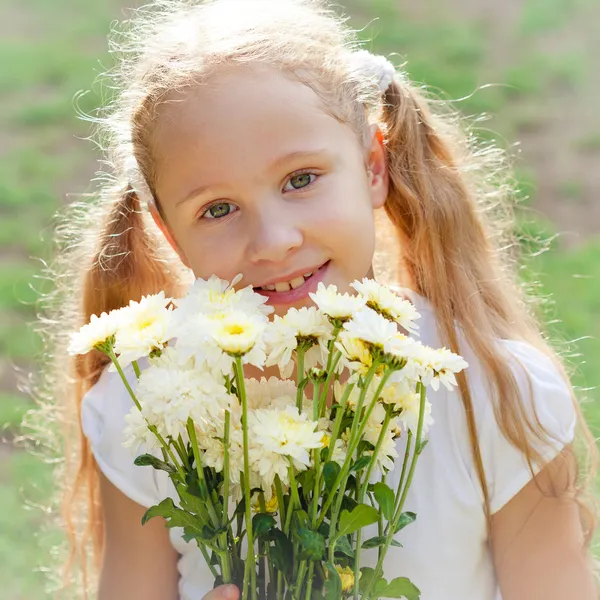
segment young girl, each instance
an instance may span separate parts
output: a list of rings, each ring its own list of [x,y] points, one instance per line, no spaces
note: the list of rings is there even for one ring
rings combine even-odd
[[[390,261],[398,265],[398,291],[413,301],[421,314],[420,335],[424,344],[450,347],[470,364],[456,391],[430,392],[435,420],[406,504],[418,520],[402,533],[403,548],[392,548],[385,563],[386,576],[407,575],[421,590],[423,600],[592,600],[596,595],[588,548],[594,524],[581,499],[584,486],[572,445],[577,427],[589,454],[594,449],[560,360],[544,340],[516,277],[504,226],[506,189],[496,178],[498,153],[489,149],[477,151],[449,117],[436,117],[419,92],[385,59],[358,49],[352,34],[326,6],[310,0],[216,0],[208,2],[162,0],[139,14],[127,36],[117,83],[121,86],[106,119],[110,174],[97,205],[76,207],[65,224],[69,239],[57,277],[63,305],[54,321],[64,335],[98,314],[160,290],[177,297],[194,277],[231,279],[239,273],[280,312],[307,304],[319,281],[347,290],[351,281],[371,275],[380,214],[387,214],[395,235]],[[168,494],[167,482],[151,469],[134,466],[131,451],[122,446],[124,419],[131,402],[117,375],[107,372],[104,356],[93,352],[64,369],[65,359],[56,353],[61,370],[53,374],[56,392],[72,400],[62,414],[77,410],[80,447],[66,449],[80,457],[66,504],[67,523],[76,542],[75,511],[79,497],[86,501],[85,528],[77,546],[83,552],[91,538],[96,552],[100,600],[188,600],[237,598],[239,592],[229,585],[212,591],[212,578],[197,547],[156,519],[141,526],[143,512]]]

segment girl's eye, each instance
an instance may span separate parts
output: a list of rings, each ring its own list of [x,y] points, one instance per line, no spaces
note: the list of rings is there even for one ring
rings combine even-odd
[[[301,173],[294,175],[289,179],[288,184],[291,185],[291,190],[286,186],[285,191],[291,191],[301,189],[306,187],[313,183],[317,176],[313,173]]]
[[[218,202],[220,203],[214,204],[204,211],[204,212],[201,216],[207,219],[220,219],[229,215],[236,211],[237,207],[233,204],[228,202]]]

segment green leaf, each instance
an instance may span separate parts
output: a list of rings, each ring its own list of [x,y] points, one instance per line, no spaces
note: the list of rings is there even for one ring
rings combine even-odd
[[[327,562],[326,567],[328,571],[328,576],[325,585],[326,600],[340,600],[342,593],[342,582],[338,572],[331,563]]]
[[[405,598],[408,600],[420,600],[420,591],[408,578],[400,577],[391,581],[382,592],[381,595],[386,598]]]
[[[268,513],[259,513],[253,516],[252,523],[252,529],[255,536],[263,536],[268,532],[276,525],[276,521],[272,515]]]
[[[385,592],[388,586],[387,581],[384,577],[380,577],[375,584],[373,588],[372,596],[375,598],[385,597]]]
[[[295,532],[300,542],[302,549],[300,559],[317,560],[321,560],[325,552],[325,538],[320,533],[312,531],[303,527],[299,527]]]
[[[293,558],[293,548],[292,544],[282,531],[273,527],[265,537],[274,542],[274,552],[271,553],[271,558],[275,567],[287,577],[291,570]]]
[[[163,517],[166,521],[166,525],[170,528],[177,527],[182,527],[185,534],[189,537],[200,537],[207,540],[205,533],[206,527],[200,520],[189,513],[175,506],[171,498],[167,498],[159,504],[148,509],[142,518],[142,525],[152,518],[159,516]]]
[[[372,456],[371,456],[366,455],[361,457],[356,461],[354,463],[350,468],[349,471],[351,472],[355,472],[360,470],[368,466],[372,459]]]
[[[363,595],[366,590],[374,576],[375,572],[374,568],[368,567],[364,567],[360,569],[361,573],[361,576],[359,580],[359,590]]]
[[[353,550],[349,540],[347,536],[342,536],[341,538],[337,539],[335,549],[335,551],[338,551],[354,559],[355,554]]]
[[[180,497],[181,504],[181,508],[189,512],[197,515],[203,522],[208,523],[210,519],[206,503],[196,496],[188,493],[183,485],[179,485],[177,490]]]
[[[325,484],[326,490],[331,491],[336,480],[340,472],[341,468],[339,464],[333,461],[330,461],[325,464],[323,468],[323,473]]]
[[[393,519],[394,511],[394,500],[395,502],[394,494],[391,488],[382,482],[377,482],[374,486],[374,495],[382,512],[387,520],[389,521]]]
[[[379,517],[378,511],[374,507],[363,504],[358,504],[351,513],[345,510],[341,512],[339,523],[339,530],[336,537],[341,537],[378,521]]]
[[[155,469],[165,471],[170,474],[176,473],[177,472],[176,468],[165,462],[150,454],[144,454],[139,456],[134,460],[134,464],[138,466],[151,466]]]
[[[294,512],[293,516],[298,527],[302,527],[307,528],[308,526],[309,520],[307,512],[301,509]]]
[[[424,440],[419,444],[419,445],[416,450],[416,454],[419,455],[421,454],[424,449],[427,445],[429,441],[428,439]]]
[[[395,533],[399,532],[402,529],[416,520],[417,515],[412,512],[405,512],[400,515],[398,522],[396,526]]]
[[[386,542],[386,536],[377,536],[365,541],[362,545],[362,549],[369,549],[381,546]],[[400,543],[393,538],[390,543],[391,546],[402,547]]]

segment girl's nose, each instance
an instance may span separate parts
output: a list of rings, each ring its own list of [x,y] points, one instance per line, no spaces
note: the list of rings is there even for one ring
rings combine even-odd
[[[255,228],[248,249],[248,259],[253,262],[281,262],[294,250],[302,246],[304,239],[301,228],[291,211],[280,208],[263,212],[257,219]]]

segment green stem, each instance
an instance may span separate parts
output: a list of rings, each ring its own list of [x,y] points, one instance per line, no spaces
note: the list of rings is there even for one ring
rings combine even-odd
[[[223,502],[222,525],[229,523],[229,508],[228,506],[229,498],[230,470],[229,457],[230,419],[230,413],[227,409],[225,413],[224,434],[223,444],[224,450],[224,456],[223,475],[224,479],[223,494]],[[222,549],[227,552],[226,569],[224,563],[223,568],[223,583],[231,583],[232,579],[229,561],[228,544],[228,538],[227,531],[221,534],[222,539],[221,542]]]
[[[364,417],[360,417],[367,391],[376,370],[379,365],[375,360],[365,379],[365,383],[360,395],[356,410],[355,417],[351,430],[347,454],[344,464],[331,490],[345,490],[345,486],[349,475],[349,466],[353,455],[363,435],[378,398],[389,377],[394,373],[392,369],[387,370],[382,377],[371,402],[365,413]],[[329,494],[322,512],[319,524],[323,521],[327,510],[333,501],[333,494]],[[339,511],[343,497],[343,493],[337,494],[336,513]],[[333,518],[330,523],[330,533],[335,529],[335,525]]]
[[[337,411],[329,447],[327,455],[327,461],[331,460],[335,447],[335,442],[337,441],[340,431],[341,423],[344,417],[347,400],[353,389],[356,384],[348,384],[345,389],[339,404],[341,405],[335,410]]]
[[[327,399],[330,383],[336,368],[343,354],[339,351],[334,352],[336,353],[331,353],[328,360],[327,371],[327,377],[324,385],[319,403],[319,416],[324,417],[327,405]],[[335,354],[335,357],[332,362],[332,354]]]
[[[246,390],[241,357],[235,356],[235,364],[236,386],[242,405],[242,425],[243,441],[244,467],[244,493],[246,500],[245,505],[248,552],[246,559],[242,600],[247,600],[248,596],[247,585],[249,583],[251,590],[251,596],[252,600],[256,600],[256,573],[254,551],[254,539],[252,526],[250,479],[249,445],[248,434],[248,411]]]
[[[138,410],[142,411],[141,405],[134,393],[123,371],[113,350],[111,349],[107,354],[113,363],[122,380],[123,383]],[[178,472],[183,483],[185,480],[185,473],[173,454],[169,445],[160,434],[155,426],[148,424],[148,428],[160,442],[163,448],[171,459]]]
[[[387,429],[391,418],[388,410],[386,413],[380,434],[378,438],[377,443],[373,452],[371,461],[369,465],[357,499],[359,503],[363,503],[369,483],[370,478],[377,460],[382,445],[388,432]],[[360,528],[357,532],[357,537],[354,567],[354,599],[358,600],[359,596],[360,559],[362,531]]]
[[[411,429],[408,432],[406,449],[402,468],[400,477],[397,488],[396,495],[396,500],[394,510],[394,515],[397,510],[400,503],[401,496],[401,492],[405,477],[409,458],[412,445],[412,441],[413,435]]]
[[[297,395],[296,402],[298,411],[302,413],[303,395],[303,389],[301,383],[304,378],[304,357],[305,351],[301,344],[297,351]]]
[[[364,600],[369,600],[371,596],[373,585],[381,576],[383,561],[393,538],[397,524],[402,513],[402,510],[411,484],[418,459],[420,455],[420,448],[424,419],[426,396],[426,388],[420,381],[419,385],[420,397],[419,417],[415,442],[415,449],[413,453],[409,470],[404,488],[402,492],[401,499],[395,511],[393,521],[388,524],[388,531],[381,555],[378,560],[373,576],[363,595]]]
[[[313,561],[310,561],[309,568],[307,578],[307,582],[305,594],[305,600],[311,600],[312,590],[312,584],[314,573],[314,566],[315,566]]]
[[[141,371],[139,367],[138,362],[134,360],[131,364],[132,364],[133,369],[137,379],[139,380],[141,373]]]
[[[313,390],[313,413],[312,418],[315,422],[319,420],[319,397],[321,385],[317,383],[314,383]]]
[[[133,391],[127,379],[113,350],[111,349],[107,354],[113,363],[134,403],[139,410],[142,411],[141,405],[138,400]]]
[[[201,542],[198,543],[199,548],[202,553],[206,563],[209,567],[212,574],[215,579],[218,578],[219,574],[215,567],[212,563],[209,555],[206,549],[206,546]]]
[[[296,586],[294,592],[294,600],[301,600],[303,584],[304,577],[307,569],[307,561],[303,559],[300,563],[297,576],[296,582]]]
[[[386,415],[374,450],[372,455],[372,459],[369,464],[362,487],[360,491],[360,498],[359,502],[363,502],[369,482],[371,476],[377,462],[378,455],[381,449],[381,447],[388,433],[387,429],[391,418],[389,412],[386,411]]]
[[[195,428],[192,419],[189,417],[187,425],[188,434],[189,436],[196,465],[196,469],[198,476],[201,489],[201,493],[207,505],[207,508],[214,527],[218,528],[220,524],[220,521],[212,503],[205,478],[196,436]]]
[[[359,429],[360,415],[366,394],[371,381],[379,365],[377,361],[375,361],[365,377],[364,384],[359,397],[351,430],[346,458],[342,467],[332,487],[332,492],[328,494],[327,498],[322,509],[321,514],[317,525],[320,525],[323,521],[327,512],[333,501],[334,497],[343,496],[343,494],[337,494],[340,488],[343,478],[348,476],[348,471],[355,447],[353,445],[357,430]],[[331,520],[330,527],[333,525],[333,520]]]

